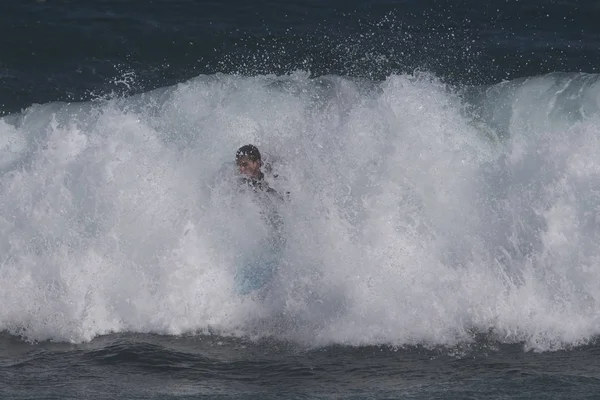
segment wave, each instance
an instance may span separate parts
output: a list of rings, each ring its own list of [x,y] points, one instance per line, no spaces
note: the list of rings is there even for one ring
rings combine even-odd
[[[477,88],[453,88],[426,74],[390,76],[383,82],[329,76],[313,79],[301,72],[285,76],[210,75],[131,97],[80,103],[48,103],[0,119],[0,245],[1,253],[0,330],[29,339],[82,342],[113,331],[176,334],[211,331],[224,335],[247,335],[305,342],[318,346],[332,344],[453,345],[474,340],[478,332],[491,333],[502,342],[524,342],[529,349],[546,350],[587,343],[600,332],[597,310],[600,300],[599,274],[600,194],[598,75],[552,74]],[[233,285],[236,266],[249,254],[260,251],[268,230],[255,203],[235,192],[228,175],[235,150],[247,142],[257,144],[272,165],[271,185],[291,198],[280,210],[286,243],[272,293],[265,298],[236,295]]]

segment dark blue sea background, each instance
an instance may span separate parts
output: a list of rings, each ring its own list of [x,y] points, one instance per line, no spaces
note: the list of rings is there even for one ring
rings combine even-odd
[[[590,399],[600,397],[600,84],[600,2],[584,0],[400,1],[358,1],[8,0],[0,3],[0,395],[4,399],[381,398],[432,399]],[[282,222],[274,251],[273,230],[253,193],[239,191],[234,163],[235,149],[252,142],[263,152],[267,182],[286,198],[275,211]],[[267,263],[277,266],[263,289],[247,294],[236,291],[235,274]]]

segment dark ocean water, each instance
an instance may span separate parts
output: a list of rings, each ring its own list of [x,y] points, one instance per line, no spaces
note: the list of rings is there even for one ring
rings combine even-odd
[[[17,399],[348,398],[468,399],[595,398],[600,397],[600,248],[600,3],[593,1],[353,1],[121,1],[13,0],[0,3],[0,278],[0,397]],[[233,283],[237,268],[271,261],[268,227],[257,205],[232,187],[232,157],[240,144],[257,143],[273,170],[266,177],[273,187],[291,198],[279,209],[285,238],[277,272],[261,295],[237,295]]]
[[[282,2],[260,1],[245,3],[234,1],[163,1],[141,2],[102,0],[82,3],[69,1],[7,1],[0,5],[2,27],[0,72],[3,88],[0,99],[3,112],[13,112],[34,103],[88,99],[101,94],[138,92],[174,84],[202,74],[227,73],[256,74],[284,74],[299,70],[308,71],[315,76],[334,74],[383,79],[393,73],[411,73],[416,69],[430,71],[450,82],[466,84],[491,84],[503,80],[554,72],[598,72],[600,29],[596,22],[600,11],[595,1],[497,1],[492,2],[437,0],[415,1],[328,1]]]
[[[403,349],[370,346],[357,348],[338,346],[309,350],[288,343],[274,342],[255,343],[209,336],[181,337],[177,338],[142,335],[117,335],[98,339],[85,345],[53,344],[27,345],[10,338],[3,338],[3,394],[5,398],[149,398],[153,399],[210,398],[450,398],[462,399],[467,398],[595,398],[600,389],[598,347],[590,347],[548,354],[526,354],[516,345],[492,345],[458,350],[413,348]]]

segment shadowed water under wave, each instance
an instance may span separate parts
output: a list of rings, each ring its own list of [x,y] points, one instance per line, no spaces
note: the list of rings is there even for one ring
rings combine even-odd
[[[174,337],[132,334],[105,336],[83,345],[55,344],[26,344],[6,336],[1,339],[0,375],[5,383],[3,395],[16,399],[25,398],[33,384],[37,393],[54,393],[43,398],[107,398],[113,396],[125,398],[179,399],[203,397],[252,398],[354,398],[374,399],[391,397],[400,398],[487,398],[491,399],[512,398],[591,398],[600,388],[600,363],[597,356],[600,351],[596,345],[583,347],[575,350],[546,353],[526,353],[517,345],[507,345],[485,341],[467,347],[431,349],[420,347],[397,348],[368,346],[359,348],[336,346],[310,350],[287,342],[267,341],[254,342],[230,338],[207,336]]]

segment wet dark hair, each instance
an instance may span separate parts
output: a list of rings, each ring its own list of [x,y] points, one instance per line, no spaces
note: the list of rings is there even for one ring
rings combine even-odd
[[[249,144],[241,147],[237,150],[236,155],[236,161],[243,157],[247,157],[249,160],[254,161],[261,161],[261,155],[257,147],[251,144]]]

